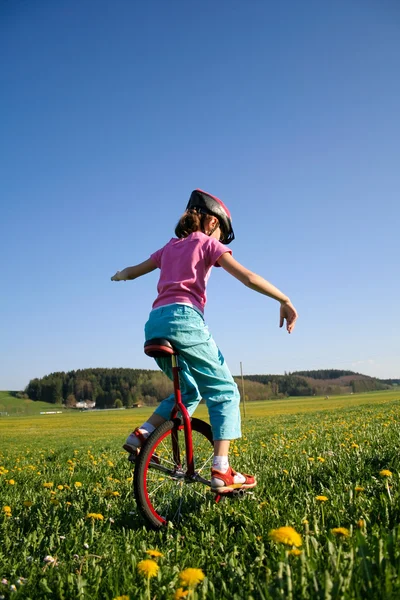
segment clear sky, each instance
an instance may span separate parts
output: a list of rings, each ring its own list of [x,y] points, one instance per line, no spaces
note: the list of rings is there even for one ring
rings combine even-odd
[[[248,289],[220,269],[214,269],[209,282],[206,320],[233,373],[262,373],[271,373],[320,368],[350,369],[380,377],[400,377],[399,275],[400,251],[400,6],[398,0],[315,0],[274,2],[267,0],[204,0],[198,3],[181,0],[84,0],[80,2],[41,0],[0,0],[0,261],[0,389],[23,389],[31,379],[55,371],[94,367],[156,368],[143,353],[143,327],[156,294],[157,271],[133,282],[111,283],[115,271],[143,260],[168,241],[193,189],[199,187],[219,196],[231,209],[236,239],[230,247],[236,259],[275,284],[291,298],[301,317],[292,336],[278,328],[279,304]]]

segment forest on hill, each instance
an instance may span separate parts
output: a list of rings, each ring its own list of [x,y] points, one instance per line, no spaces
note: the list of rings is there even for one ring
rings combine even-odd
[[[30,381],[24,392],[17,395],[35,400],[74,407],[81,402],[95,403],[96,408],[127,407],[142,405],[154,406],[173,392],[172,382],[160,371],[122,368],[96,368],[65,372],[56,372]],[[246,375],[243,379],[245,398],[249,401],[264,400],[294,396],[329,395],[345,394],[388,389],[399,380],[388,380],[384,381],[354,372],[330,369],[332,370],[303,371],[278,375]],[[242,382],[240,377],[234,377],[242,393]]]

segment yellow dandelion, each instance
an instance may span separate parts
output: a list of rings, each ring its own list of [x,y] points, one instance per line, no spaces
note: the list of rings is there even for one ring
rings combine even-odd
[[[188,568],[184,570],[179,574],[180,583],[184,587],[193,588],[203,581],[205,575],[201,569],[195,568]]]
[[[77,480],[74,484],[76,488],[81,487],[82,487],[82,483],[78,481]]]
[[[120,496],[120,493],[117,491],[112,491],[111,489],[107,489],[104,493],[106,497],[116,497]]]
[[[189,595],[189,590],[184,590],[181,587],[177,589],[174,595],[174,600],[180,600],[184,598]]]
[[[157,550],[156,550],[151,549],[146,551],[147,554],[152,557],[163,557],[164,555],[162,553]]]
[[[92,521],[97,520],[104,520],[104,516],[102,514],[98,513],[88,513],[86,516],[87,519],[91,519]]]
[[[288,553],[289,555],[296,556],[296,557],[301,555],[302,553],[302,551],[297,548],[292,548]]]
[[[58,485],[57,488],[59,490],[63,490],[64,488],[64,486],[62,485]]]
[[[359,445],[355,443],[353,443],[352,442],[351,447],[356,449],[359,448]]]
[[[356,492],[361,492],[365,491],[365,488],[361,486],[355,486],[355,488],[354,488]]]
[[[392,472],[391,471],[387,469],[384,469],[379,472],[379,474],[380,476],[385,477],[390,477],[392,476]]]
[[[25,507],[31,507],[33,504],[33,502],[31,501],[24,501],[23,504]]]
[[[366,525],[366,523],[364,519],[359,519],[357,522],[357,527],[360,529],[364,528]]]
[[[130,600],[130,597],[127,595],[121,595],[123,596],[118,596],[112,599],[115,600]]]
[[[347,528],[341,527],[337,527],[339,528],[335,528],[331,529],[331,532],[335,535],[339,537],[350,537],[350,532]]]
[[[320,463],[326,462],[324,461],[326,460],[322,457],[318,456],[317,459]]]
[[[48,489],[52,488],[54,484],[52,483],[54,482],[45,482],[43,485],[44,488],[48,488]]]
[[[4,506],[3,508],[3,512],[7,513],[11,513],[11,507],[9,506]]]
[[[109,467],[114,467],[114,463],[112,461],[108,461],[107,463]]]
[[[285,469],[283,469],[283,473],[288,474],[289,474],[289,471]]]
[[[137,566],[138,570],[141,574],[149,579],[156,576],[158,572],[159,568],[158,564],[154,561],[149,559],[145,559],[145,560],[140,561]]]
[[[302,546],[302,540],[301,536],[293,527],[279,527],[281,528],[271,530],[269,533],[269,537],[275,542],[284,544],[290,546]]]
[[[327,497],[323,495],[318,495],[317,497],[316,495],[316,500],[321,501],[319,502],[324,502],[328,501],[328,497]]]
[[[11,479],[8,481],[9,486],[10,485],[15,485],[15,480]]]

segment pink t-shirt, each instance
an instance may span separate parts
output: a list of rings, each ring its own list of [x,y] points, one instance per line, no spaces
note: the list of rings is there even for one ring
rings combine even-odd
[[[183,303],[191,305],[203,312],[206,301],[206,286],[212,266],[218,266],[217,262],[221,255],[227,252],[232,253],[228,248],[215,238],[210,237],[201,232],[196,232],[183,239],[172,238],[164,247],[152,254],[150,258],[154,260],[161,272],[157,288],[158,296],[153,304],[153,308],[175,303]]]

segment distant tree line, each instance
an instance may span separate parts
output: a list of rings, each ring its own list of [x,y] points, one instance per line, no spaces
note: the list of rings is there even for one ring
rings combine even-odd
[[[334,395],[372,391],[389,389],[391,386],[381,380],[350,371],[332,370],[299,371],[283,375],[251,375],[245,376],[245,379],[258,382],[267,386],[277,386],[279,392],[279,396],[291,396]]]
[[[346,376],[361,375],[352,371],[347,370],[329,369],[322,369],[320,370],[297,371],[293,374],[299,376],[310,377],[314,379],[320,379],[324,380],[331,379],[337,379]]]
[[[62,403],[71,407],[75,406],[78,401],[95,401],[97,408],[122,407],[131,407],[139,404],[156,405],[158,401],[170,395],[173,391],[172,383],[161,371],[117,368],[109,369],[96,368],[66,372],[56,372],[41,378],[37,378],[30,381],[25,392],[31,400],[40,400],[54,404]]]
[[[80,401],[94,401],[97,408],[130,407],[141,405],[155,405],[173,392],[172,382],[160,371],[151,370],[119,368],[97,368],[65,372],[57,372],[31,380],[25,390],[26,396],[35,401],[39,400],[53,404],[64,404],[72,408]],[[390,385],[379,380],[348,371],[328,370],[304,371],[279,375],[244,375],[246,401],[264,400],[292,396],[304,396],[369,391],[387,389]],[[235,377],[236,382],[242,392],[241,378]]]

